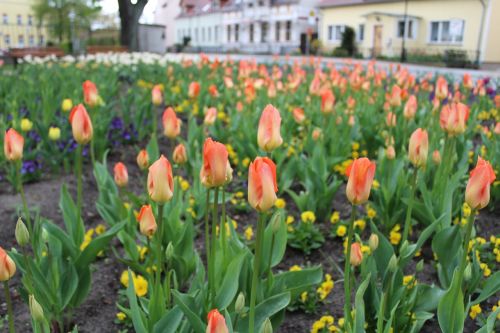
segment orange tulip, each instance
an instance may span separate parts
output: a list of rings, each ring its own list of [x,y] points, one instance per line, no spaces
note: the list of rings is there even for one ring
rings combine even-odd
[[[218,97],[219,95],[216,85],[213,84],[209,86],[208,90],[209,94],[213,97]]]
[[[459,103],[451,103],[443,106],[440,114],[440,124],[442,129],[446,131],[450,135],[455,135],[459,134],[464,133],[466,129],[466,125],[469,115],[469,108],[465,104]]]
[[[392,112],[388,112],[386,116],[386,125],[389,127],[395,127],[396,125],[396,114],[395,114]]]
[[[411,95],[408,99],[405,105],[403,114],[406,119],[413,119],[415,116],[417,109],[417,100],[415,96],[416,95]]]
[[[2,282],[10,280],[15,273],[16,271],[16,266],[14,262],[10,257],[4,250],[4,249],[0,247],[0,282]]]
[[[16,131],[12,127],[5,133],[4,142],[4,149],[5,157],[10,161],[16,161],[21,160],[23,156],[23,152],[24,140],[23,136]]]
[[[481,209],[487,206],[489,202],[490,198],[490,185],[495,181],[496,177],[495,173],[490,163],[484,160],[480,157],[478,157],[477,165],[470,173],[470,177],[466,187],[465,196],[465,200],[468,205],[473,209]]]
[[[363,259],[363,255],[362,253],[360,244],[357,242],[355,242],[351,244],[350,263],[351,265],[356,267],[360,265],[361,265]]]
[[[369,196],[376,168],[376,164],[364,156],[363,158],[355,159],[347,169],[346,174],[348,177],[348,181],[346,189],[346,193],[347,197],[352,204],[357,205],[361,204],[367,201]]]
[[[448,83],[444,77],[440,76],[437,80],[436,82],[435,95],[439,100],[441,100],[445,99],[448,95]]]
[[[219,313],[217,309],[214,309],[209,312],[207,317],[208,323],[206,330],[206,333],[228,333],[228,330],[224,316]]]
[[[326,114],[334,112],[335,96],[331,90],[327,89],[321,94],[321,111]]]
[[[398,107],[401,106],[401,92],[402,94],[401,88],[397,85],[393,85],[389,101],[390,105],[394,107]]]
[[[114,180],[118,187],[123,187],[127,186],[128,182],[128,172],[126,166],[121,162],[119,162],[115,164],[114,169]]]
[[[266,157],[258,157],[249,165],[248,186],[248,200],[251,206],[260,212],[264,212],[270,209],[274,204],[277,198],[276,193],[278,190],[276,178],[276,167],[273,161]]]
[[[204,122],[205,125],[213,125],[215,122],[217,118],[217,109],[214,107],[210,107],[212,108],[208,108],[205,113]]]
[[[462,82],[464,87],[468,89],[472,89],[474,86],[474,84],[470,74],[469,73],[465,73],[463,76],[463,80]]]
[[[180,133],[181,129],[182,122],[181,120],[177,118],[175,111],[170,107],[168,107],[163,114],[162,120],[164,129],[164,135],[169,138],[172,139],[176,138]]]
[[[82,85],[84,97],[84,103],[91,107],[92,107],[96,106],[99,102],[99,96],[98,91],[96,86],[92,81],[88,80],[86,80]]]
[[[414,166],[419,167],[423,167],[426,165],[428,152],[428,132],[419,128],[413,132],[410,138],[408,151],[409,159]]]
[[[206,138],[203,149],[203,164],[200,173],[200,177],[202,184],[209,188],[216,187],[224,185],[232,180],[232,169],[229,163],[228,156],[228,152],[226,146],[221,143],[212,140],[211,138]]]
[[[136,160],[137,162],[137,164],[141,170],[144,170],[149,167],[149,156],[147,150],[143,149],[138,153]]]
[[[149,167],[148,179],[147,180],[149,195],[152,200],[158,203],[162,204],[168,201],[172,198],[174,189],[174,185],[171,165],[169,161],[161,154],[161,157]]]
[[[73,108],[69,116],[69,120],[72,126],[72,130],[73,136],[76,142],[82,145],[86,144],[92,140],[93,134],[93,128],[91,120],[83,104],[79,104]]]
[[[173,152],[173,159],[176,164],[183,164],[187,162],[187,155],[185,146],[181,143],[176,146]]]
[[[296,123],[301,124],[304,122],[306,117],[305,118],[304,110],[301,108],[297,108],[299,107],[295,108],[294,107],[292,114],[294,119]]]
[[[500,122],[497,122],[494,129],[494,133],[498,135],[500,135]]]
[[[197,82],[191,82],[188,89],[188,94],[189,98],[195,98],[199,95],[200,89],[200,84]]]
[[[433,162],[437,165],[439,165],[441,162],[441,158],[440,151],[438,150],[434,150],[433,154],[432,155]]]
[[[396,157],[396,154],[394,146],[391,145],[387,147],[385,152],[386,154],[387,159],[392,160]]]
[[[280,132],[281,121],[281,117],[279,111],[273,106],[270,104],[265,107],[263,111],[259,122],[258,133],[258,144],[261,149],[267,152],[271,152],[272,151],[283,143]]]
[[[163,100],[163,95],[161,87],[161,85],[155,85],[152,90],[152,103],[153,105],[158,106],[162,104]]]
[[[315,128],[312,133],[312,138],[314,141],[318,141],[322,136],[322,130],[319,128]]]
[[[157,224],[153,213],[152,208],[150,205],[143,205],[141,208],[139,215],[137,216],[137,220],[139,223],[140,232],[144,235],[150,237],[156,232],[157,228]]]

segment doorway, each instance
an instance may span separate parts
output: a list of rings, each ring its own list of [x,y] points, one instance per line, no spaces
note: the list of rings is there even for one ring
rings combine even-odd
[[[375,25],[374,28],[373,48],[372,56],[375,58],[381,55],[382,53],[382,36],[383,26],[381,25]]]

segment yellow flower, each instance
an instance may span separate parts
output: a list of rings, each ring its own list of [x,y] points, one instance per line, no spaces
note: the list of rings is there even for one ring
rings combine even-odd
[[[297,265],[294,265],[290,267],[289,271],[293,272],[294,271],[301,271],[302,269],[301,267]]]
[[[95,231],[96,234],[99,235],[103,234],[106,230],[106,227],[102,224],[100,224],[96,226]]]
[[[413,275],[405,275],[403,279],[403,284],[409,289],[410,289],[416,284],[416,280],[415,280]]]
[[[330,218],[330,222],[333,224],[337,223],[340,219],[340,215],[338,211],[334,211]]]
[[[139,253],[140,260],[143,261],[145,258],[146,253],[147,255],[148,249],[145,245],[144,247],[142,246],[137,246],[137,249]]]
[[[61,132],[60,128],[56,127],[50,127],[49,129],[48,136],[50,140],[55,141],[59,140],[61,135]]]
[[[371,252],[371,251],[370,247],[366,245],[362,245],[361,248],[362,253],[370,254]]]
[[[181,189],[184,191],[187,191],[190,187],[190,185],[188,181],[183,179],[180,182]]]
[[[325,315],[327,316],[322,316],[320,319],[320,321],[326,324],[326,325],[330,325],[334,323],[334,317],[329,315]]]
[[[345,322],[344,318],[339,318],[338,323],[339,327],[343,327],[344,326],[344,322]]]
[[[146,295],[148,291],[148,283],[146,279],[140,275],[137,276],[137,277],[133,279],[134,286],[136,294],[138,297],[142,297]]]
[[[25,132],[27,132],[31,130],[33,126],[33,124],[29,119],[25,118],[24,117],[21,121],[21,130]]]
[[[372,185],[372,187],[376,190],[380,188],[380,184],[377,180],[373,180]]]
[[[340,237],[344,237],[346,235],[347,231],[347,230],[346,226],[342,225],[341,225],[337,228],[336,233],[336,235]]]
[[[246,168],[248,167],[251,161],[251,159],[247,157],[242,160],[242,165]]]
[[[285,200],[281,198],[278,198],[275,202],[275,207],[279,209],[285,208],[286,204]]]
[[[295,220],[293,216],[289,215],[288,214],[286,221],[287,225],[288,225],[292,224]]]
[[[126,202],[124,202],[123,205],[126,211],[127,210],[128,211],[129,210],[131,206],[130,203]]]
[[[399,224],[396,224],[393,228],[390,233],[390,240],[391,244],[395,245],[399,244],[400,241],[402,236],[401,237],[400,228],[401,228]]]
[[[245,230],[244,232],[246,240],[248,241],[251,240],[254,234],[253,230],[251,226],[248,226]]]
[[[368,218],[373,219],[376,215],[377,213],[373,208],[369,207],[367,210],[367,214]]]
[[[325,281],[321,283],[322,284],[318,287],[317,292],[321,301],[322,301],[327,298],[327,297],[330,293],[334,287],[334,283],[332,279],[331,280],[331,275],[327,274],[325,276]]]
[[[366,222],[362,219],[361,219],[354,221],[354,226],[360,228],[358,229],[364,230],[366,226]]]
[[[303,304],[304,303],[306,302],[308,298],[308,294],[306,290],[305,292],[301,293],[300,297]]]
[[[301,220],[305,223],[314,223],[316,219],[314,212],[310,211],[306,211],[301,214]]]
[[[463,217],[467,218],[468,217],[469,217],[471,213],[471,209],[469,205],[466,203],[464,203],[462,207],[463,215]]]
[[[482,310],[479,304],[475,304],[477,305],[473,305],[470,309],[469,315],[471,319],[475,319],[479,313],[480,314],[482,311]]]
[[[480,267],[483,271],[484,278],[485,277],[489,277],[491,274],[491,270],[486,263],[482,263],[481,262]]]
[[[122,312],[118,312],[116,315],[116,317],[119,321],[123,321],[127,318],[126,314]]]
[[[359,157],[359,153],[357,151],[353,151],[351,154],[351,156],[353,159],[357,159]]]
[[[69,112],[73,107],[72,100],[70,99],[65,99],[62,101],[61,108],[64,112]]]
[[[123,271],[120,277],[120,281],[122,285],[128,288],[129,282],[129,278],[128,271],[126,270],[124,271]],[[132,272],[132,277],[135,278],[135,274],[136,273]]]
[[[355,151],[359,150],[360,146],[358,142],[353,142],[351,145],[352,150]]]

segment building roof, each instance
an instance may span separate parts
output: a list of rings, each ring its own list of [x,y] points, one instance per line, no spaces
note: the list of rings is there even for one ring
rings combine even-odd
[[[400,2],[404,0],[322,0],[319,5],[320,8],[339,7],[343,7],[360,5],[373,4],[381,3]]]
[[[404,13],[399,14],[395,13],[383,12],[375,11],[374,11],[361,15],[365,17],[372,16],[386,16],[400,18],[406,17]],[[415,19],[419,20],[423,18],[422,17],[411,15],[406,14],[407,18],[411,19]]]

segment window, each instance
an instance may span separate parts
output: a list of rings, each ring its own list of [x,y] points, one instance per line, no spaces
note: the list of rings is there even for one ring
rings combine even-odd
[[[261,42],[263,42],[263,43],[267,42],[268,27],[268,23],[266,22],[262,22],[261,25]]]
[[[231,40],[231,25],[228,25],[227,28],[227,41],[230,42]]]
[[[254,25],[252,24],[250,24],[249,29],[249,40],[252,44],[254,41]]]
[[[197,42],[198,40],[198,28],[195,28],[194,31],[194,41]]]
[[[211,40],[211,32],[212,28],[210,27],[208,27],[207,30],[207,35],[208,33],[207,39],[210,43]]]
[[[28,25],[31,26],[33,25],[32,20],[33,19],[32,15],[28,15]]]
[[[286,28],[285,37],[286,41],[290,41],[291,39],[291,27],[292,23],[291,21],[287,21],[286,23],[286,27],[284,28]]]
[[[7,46],[11,45],[10,44],[10,34],[9,36],[8,34],[4,36],[4,41]]]
[[[457,20],[443,21],[434,21],[430,23],[430,32],[429,39],[431,43],[460,43],[463,41],[464,27],[464,20],[455,19]]]
[[[214,41],[217,42],[218,42],[219,28],[219,26],[215,26],[214,31]]]
[[[279,21],[275,23],[275,39],[278,43],[280,40],[281,25]]]
[[[19,13],[17,16],[17,23],[18,25],[22,25],[22,17]]]
[[[240,28],[239,24],[236,24],[235,27],[235,42],[239,42],[239,28]]]
[[[24,47],[24,35],[19,35],[18,38],[18,46],[20,47]]]
[[[364,28],[365,28],[364,24],[360,24],[358,28],[358,41],[363,41],[364,39]]]
[[[204,26],[201,30],[201,41],[204,42],[205,40],[205,30]]]
[[[399,38],[403,38],[403,36],[406,38],[410,39],[414,39],[416,34],[415,27],[416,25],[414,21],[415,20],[409,19],[406,20],[406,29],[405,26],[405,19],[400,19],[402,20],[398,20],[397,33],[397,37]]]
[[[328,28],[328,40],[331,41],[337,42],[341,41],[343,33],[345,29],[345,25],[329,25]]]
[[[30,35],[29,38],[29,46],[34,46],[35,44],[35,39],[33,35]]]
[[[3,24],[8,24],[8,15],[4,13],[2,17],[2,20]]]
[[[43,46],[45,43],[44,37],[45,36],[41,35],[39,37],[39,45]]]

